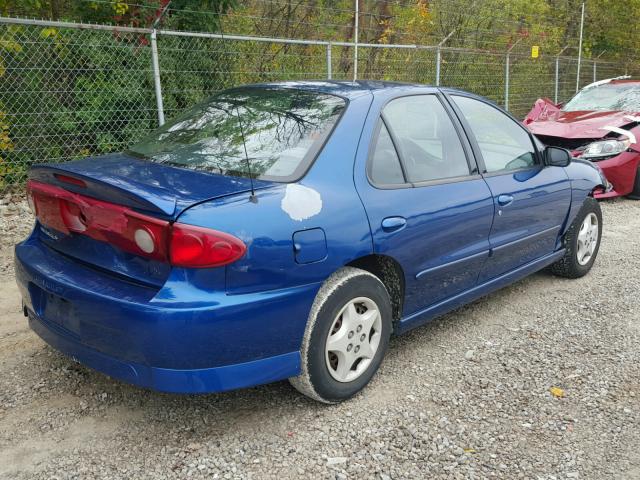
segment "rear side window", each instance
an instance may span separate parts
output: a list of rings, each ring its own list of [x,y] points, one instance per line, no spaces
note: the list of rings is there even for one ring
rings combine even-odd
[[[401,167],[399,158],[386,126],[382,122],[374,147],[371,164],[370,176],[373,184],[384,185],[405,184],[405,179]]]
[[[221,92],[156,130],[130,149],[131,153],[153,162],[227,175],[248,177],[250,171],[253,178],[285,182],[297,180],[304,173],[319,151],[346,107],[345,100],[336,96],[286,88],[253,88],[249,87]],[[245,147],[250,161],[245,160]]]
[[[509,117],[499,110],[483,102],[471,98],[460,96],[452,96],[467,121],[478,144],[488,172],[506,171],[530,167],[536,165],[534,146],[530,137],[526,130]]]
[[[400,98],[392,101],[384,108],[383,113],[385,120],[397,143],[398,148],[402,157],[408,181],[417,182],[436,180],[469,175],[470,172],[465,153],[455,128],[448,114],[436,96],[432,95],[421,95]]]

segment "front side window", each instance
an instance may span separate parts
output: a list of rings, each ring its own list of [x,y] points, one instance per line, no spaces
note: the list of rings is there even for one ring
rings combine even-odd
[[[222,91],[156,130],[130,149],[131,153],[153,162],[226,175],[248,177],[250,171],[253,178],[280,181],[294,181],[302,175],[321,147],[346,106],[345,100],[336,96],[285,88],[250,88]]]
[[[536,162],[535,151],[531,138],[525,129],[519,125],[512,119],[496,108],[483,102],[468,97],[456,96],[452,97],[467,121],[478,144],[488,172],[498,172],[504,170],[514,170],[534,166]]]
[[[388,127],[397,141],[397,145],[403,160],[408,182],[421,182],[469,175],[469,168],[464,150],[454,126],[446,111],[436,96],[432,95],[419,95],[399,98],[390,102],[383,110],[383,114]]]

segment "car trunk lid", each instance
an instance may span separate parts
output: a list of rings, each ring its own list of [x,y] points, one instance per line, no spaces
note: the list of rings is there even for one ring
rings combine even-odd
[[[122,233],[141,217],[150,227],[153,235],[153,224],[164,225],[173,223],[185,209],[196,204],[226,196],[251,191],[251,181],[247,178],[226,176],[152,163],[124,154],[115,154],[59,164],[35,166],[31,171],[29,186],[35,205],[39,222],[36,234],[43,243],[73,261],[147,285],[162,286],[169,274],[172,267],[160,256],[139,255],[111,233]],[[254,188],[266,188],[274,183],[254,180]],[[90,222],[89,228],[82,222]],[[156,234],[162,232],[160,226]]]
[[[115,203],[173,220],[185,210],[194,204],[232,194],[251,191],[251,182],[248,178],[220,175],[150,162],[124,153],[119,153],[58,164],[34,166],[30,173],[30,178],[41,182],[59,186],[67,190],[94,198]],[[273,182],[254,180],[254,189],[269,187]],[[74,183],[72,178],[84,182],[84,187]]]

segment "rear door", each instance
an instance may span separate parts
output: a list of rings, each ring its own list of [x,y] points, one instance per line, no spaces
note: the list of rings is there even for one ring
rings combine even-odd
[[[359,168],[356,175],[357,188],[365,206],[371,227],[375,252],[389,256],[399,261],[405,273],[406,292],[403,313],[409,315],[474,286],[480,270],[488,255],[489,247],[488,238],[493,216],[493,204],[490,190],[478,172],[469,147],[453,114],[439,95],[409,95],[393,99],[384,106],[382,113],[367,121],[374,121],[371,139],[364,137],[368,151],[367,176]]]
[[[492,193],[495,206],[495,213],[490,235],[491,254],[480,276],[479,282],[489,280],[551,253],[558,248],[559,234],[566,218],[571,200],[571,189],[569,180],[563,168],[544,165],[539,151],[530,133],[519,123],[490,103],[472,97],[456,94],[450,96],[465,127],[481,165],[483,175]]]

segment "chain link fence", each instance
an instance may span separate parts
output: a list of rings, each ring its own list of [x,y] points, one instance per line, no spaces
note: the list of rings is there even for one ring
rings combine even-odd
[[[45,162],[60,162],[124,149],[157,125],[163,117],[170,118],[216,91],[239,84],[283,80],[326,79],[353,80],[356,45],[352,43],[197,33],[157,30],[154,54],[152,30],[96,25],[0,18],[0,192],[23,183],[30,165]],[[576,91],[577,59],[566,57],[543,57],[535,59],[519,54],[503,54],[434,46],[357,44],[357,78],[438,84],[473,91],[507,107],[518,117],[523,117],[538,97],[544,96],[566,102]],[[598,60],[582,62],[580,85],[627,73],[622,66]],[[154,55],[158,66],[154,71]]]

